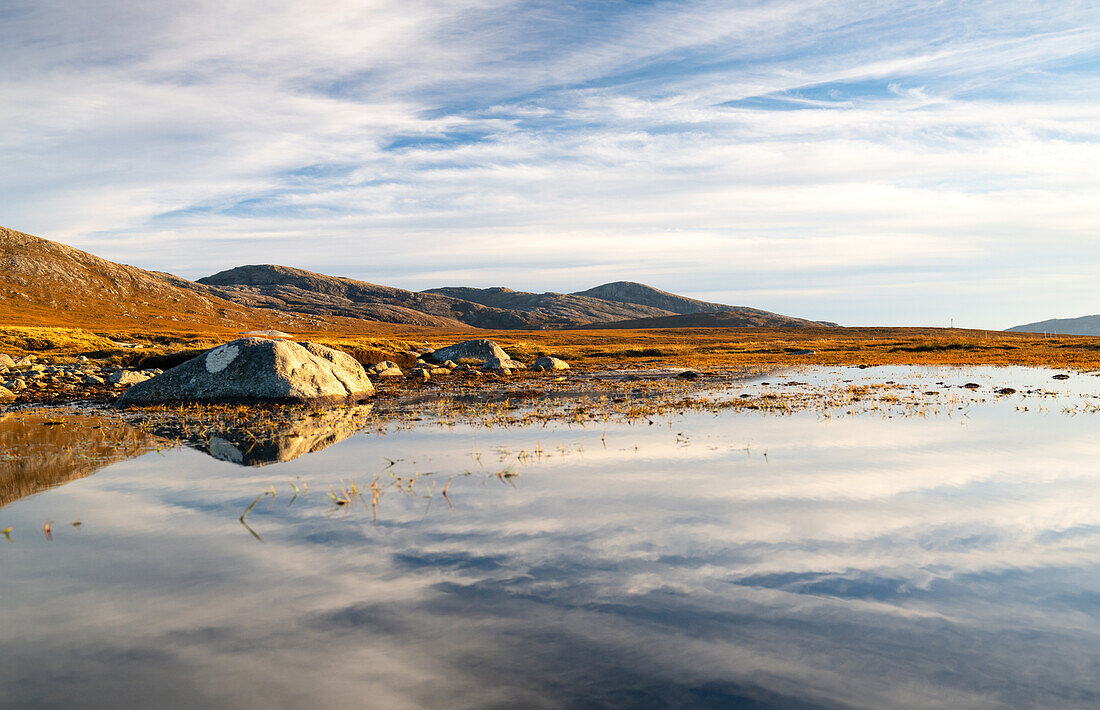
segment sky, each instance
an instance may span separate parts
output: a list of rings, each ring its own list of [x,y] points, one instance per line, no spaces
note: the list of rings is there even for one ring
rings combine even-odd
[[[1095,0],[915,2],[887,0],[547,0],[375,0],[314,2],[210,0],[0,0],[0,224],[84,249],[109,259],[195,278],[241,264],[276,263],[412,289],[462,285],[568,292],[615,280],[639,281],[684,295],[850,325],[946,325],[998,329],[1035,320],[1100,313],[1100,6]]]

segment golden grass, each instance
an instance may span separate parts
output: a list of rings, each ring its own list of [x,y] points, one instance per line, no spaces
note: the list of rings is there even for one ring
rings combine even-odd
[[[916,328],[846,328],[834,329],[704,328],[636,330],[526,331],[482,331],[412,328],[396,329],[388,324],[379,332],[299,332],[294,338],[312,340],[347,352],[366,364],[389,359],[406,366],[412,363],[405,351],[426,346],[440,347],[474,337],[493,338],[516,359],[527,361],[548,354],[578,365],[635,365],[652,361],[703,369],[755,367],[800,364],[845,365],[1021,365],[1100,370],[1100,338],[954,329]],[[133,329],[116,331],[0,326],[0,351],[19,356],[29,351],[56,358],[90,353],[111,354],[127,363],[140,361],[143,357],[191,348],[205,348],[240,336],[222,331],[144,331]],[[140,343],[142,349],[120,350],[110,341]],[[814,355],[795,354],[799,350],[814,350]]]

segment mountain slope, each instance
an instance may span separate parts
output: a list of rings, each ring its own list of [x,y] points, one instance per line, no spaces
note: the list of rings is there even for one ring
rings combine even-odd
[[[838,327],[834,324],[811,321],[749,308],[728,308],[724,311],[682,314],[600,323],[592,323],[581,327],[588,329],[620,329],[695,328],[706,327],[717,328],[770,327],[799,328],[815,328]]]
[[[1009,332],[1051,333],[1049,334],[1072,335],[1100,336],[1100,314],[1074,318],[1058,319],[1052,319],[1011,327],[1006,330]]]
[[[585,323],[611,321],[665,315],[671,315],[671,311],[644,305],[609,301],[593,297],[551,292],[543,293],[518,292],[508,288],[500,287],[482,289],[467,287],[445,287],[432,289],[422,292],[443,295],[492,307],[534,314],[544,321],[548,327],[570,327]]]
[[[303,313],[344,316],[396,323],[443,327],[474,327],[492,329],[514,329],[537,328],[545,326],[547,320],[532,314],[517,313],[432,293],[419,293],[342,277],[334,277],[295,268],[275,265],[248,265],[227,270],[198,280],[200,284],[214,288],[218,294],[243,305]]]
[[[666,292],[640,283],[620,281],[605,284],[583,291],[573,293],[572,295],[596,298],[607,301],[640,305],[660,309],[677,314],[690,314],[694,313],[728,311],[732,309],[754,311],[760,314],[768,314],[767,311],[732,306],[693,299]]]
[[[165,273],[153,272],[115,263],[59,243],[0,227],[0,322],[17,325],[86,326],[107,324],[133,327],[195,325],[233,327],[256,323],[255,314],[183,279]]]
[[[803,325],[809,322],[755,309],[737,308],[690,299],[639,284],[624,282],[608,284],[576,294],[516,292],[510,289],[445,288],[416,292],[276,265],[240,266],[193,282],[172,275],[119,264],[55,242],[0,227],[0,323],[95,328],[137,328],[149,330],[180,330],[189,328],[356,331],[389,328],[391,324],[458,329],[473,327],[496,330],[593,327],[691,327],[695,325]],[[674,326],[663,320],[685,311],[693,316]],[[700,322],[698,313],[725,314]]]

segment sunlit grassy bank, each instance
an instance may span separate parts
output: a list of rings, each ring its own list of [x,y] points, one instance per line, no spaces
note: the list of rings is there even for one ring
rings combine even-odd
[[[497,341],[514,357],[525,360],[544,355],[554,355],[577,365],[636,364],[652,360],[699,368],[819,364],[1029,365],[1089,369],[1100,368],[1100,338],[954,329],[905,328],[781,329],[724,329],[533,331],[450,331],[431,329],[394,330],[390,325],[384,333],[294,332],[296,338],[309,339],[348,351],[363,362],[408,360],[407,350],[448,344],[473,337],[488,337]],[[200,331],[99,331],[65,328],[0,326],[0,352],[16,355],[31,353],[56,357],[87,355],[112,358],[127,365],[168,353],[209,347],[240,336],[234,332]]]

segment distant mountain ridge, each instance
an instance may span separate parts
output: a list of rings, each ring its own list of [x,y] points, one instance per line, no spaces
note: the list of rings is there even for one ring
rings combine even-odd
[[[343,277],[330,276],[292,267],[267,264],[239,266],[194,281],[116,263],[52,241],[0,227],[0,323],[86,327],[197,327],[228,329],[264,327],[280,330],[358,330],[371,323],[460,329],[473,328],[496,330],[599,327],[690,327],[694,325],[820,327],[818,323],[756,309],[704,302],[632,282],[614,282],[576,293],[525,293],[506,288],[447,287],[416,292]],[[681,326],[666,326],[666,319],[675,317]]]
[[[566,327],[581,323],[600,322],[670,314],[666,310],[646,305],[615,302],[576,294],[519,292],[508,288],[496,287],[483,289],[467,287],[447,287],[428,290],[424,292],[444,295],[493,307],[528,313],[544,322],[547,327]]]
[[[537,328],[542,325],[538,320],[508,311],[435,294],[414,292],[347,278],[330,276],[291,267],[266,264],[241,266],[198,279],[198,283],[215,288],[223,297],[245,305],[295,312],[363,318],[385,322],[438,327],[473,327],[493,329],[512,329]]]
[[[600,285],[584,291],[576,292],[571,295],[589,297],[614,302],[642,305],[663,310],[668,314],[683,314],[740,310],[751,310],[761,314],[769,314],[769,312],[757,309],[702,301],[666,292],[644,284],[633,282],[619,281]]]
[[[1074,318],[1052,319],[1016,326],[1006,329],[1009,332],[1019,332],[1046,333],[1064,335],[1100,336],[1100,314]]]

